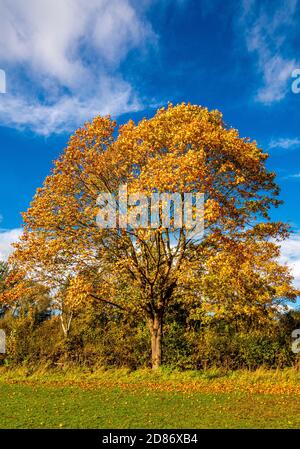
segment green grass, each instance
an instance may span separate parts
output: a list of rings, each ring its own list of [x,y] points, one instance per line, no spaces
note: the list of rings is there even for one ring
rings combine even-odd
[[[85,374],[81,372],[55,373],[29,373],[9,371],[0,371],[0,393],[1,401],[0,428],[300,428],[300,406],[299,393],[290,387],[299,383],[299,374],[291,371],[279,372],[265,372],[261,370],[255,373],[241,372],[225,374],[217,371],[204,373],[184,373],[163,371],[156,373],[145,371],[130,373],[124,370],[112,370],[107,372],[102,371],[92,374]],[[287,386],[288,392],[281,393],[281,383]],[[266,387],[266,393],[262,392],[262,386]]]

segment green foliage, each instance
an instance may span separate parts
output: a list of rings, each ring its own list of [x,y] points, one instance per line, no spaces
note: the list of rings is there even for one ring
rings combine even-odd
[[[92,371],[102,367],[106,368],[110,367],[136,369],[150,366],[151,352],[149,345],[149,332],[146,324],[120,313],[112,314],[107,306],[89,307],[74,316],[69,333],[66,337],[62,331],[60,317],[56,315],[50,316],[46,313],[47,308],[43,309],[19,310],[17,314],[8,311],[1,320],[0,327],[7,332],[7,353],[5,357],[5,364],[13,367],[23,365],[35,367],[42,365],[50,368],[85,367]],[[237,329],[234,324],[218,320],[204,325],[197,321],[189,321],[187,316],[180,310],[173,310],[166,318],[164,330],[163,360],[165,365],[180,370],[206,370],[214,368],[224,370],[248,369],[254,370],[260,367],[273,368],[282,368],[295,365],[297,360],[291,349],[291,334],[293,329],[300,327],[299,312],[289,312],[273,322],[266,328],[249,328],[241,326]]]

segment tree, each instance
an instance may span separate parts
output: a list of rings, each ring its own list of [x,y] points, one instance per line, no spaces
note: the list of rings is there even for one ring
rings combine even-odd
[[[284,311],[288,310],[284,300],[289,299],[292,303],[299,292],[292,286],[292,277],[287,269],[279,263],[280,249],[274,242],[262,241],[253,241],[253,237],[237,242],[230,241],[227,247],[223,247],[221,251],[214,251],[207,255],[205,262],[200,268],[199,275],[186,282],[186,290],[182,290],[186,301],[190,295],[191,302],[190,317],[205,322],[221,320],[233,325],[236,331],[240,330],[250,332],[256,328],[261,328],[267,325],[271,327],[274,322]],[[202,300],[195,304],[194,298],[196,293]],[[193,294],[188,294],[191,289]]]
[[[0,306],[4,312],[10,310],[12,315],[30,315],[35,316],[39,321],[48,318],[51,313],[49,308],[50,304],[50,300],[49,289],[44,285],[40,283],[40,284],[28,277],[25,272],[5,262],[0,264]]]
[[[75,132],[61,157],[56,161],[51,175],[47,177],[42,188],[38,189],[30,208],[24,215],[25,226],[23,235],[11,259],[35,279],[54,289],[59,289],[72,276],[71,302],[85,301],[90,297],[147,321],[151,336],[152,366],[156,369],[162,362],[162,341],[164,316],[168,306],[178,300],[184,301],[183,289],[198,276],[207,275],[205,265],[207,254],[225,253],[239,243],[259,242],[287,237],[288,231],[284,223],[270,223],[269,209],[280,204],[274,173],[268,172],[265,166],[267,155],[252,141],[240,137],[236,130],[225,126],[220,112],[208,110],[202,107],[183,103],[158,110],[154,118],[141,120],[137,125],[132,121],[119,127],[108,117],[98,117]],[[99,228],[95,219],[99,211],[99,193],[103,192],[117,196],[120,186],[127,184],[128,195],[141,192],[149,199],[155,193],[179,193],[182,200],[184,192],[205,194],[204,234],[201,238],[184,224],[179,228],[177,221],[180,208],[171,207],[171,220],[167,226],[163,220],[161,203],[157,228],[138,226],[117,226],[113,229]],[[130,217],[136,216],[136,222],[141,223],[141,216],[147,207],[133,203],[129,208]],[[195,288],[192,301],[201,304],[203,298]],[[289,282],[289,297],[295,295]]]
[[[4,261],[0,261],[0,298],[1,296],[5,290],[6,286],[6,280],[9,274],[9,268],[8,263]],[[7,304],[4,304],[0,302],[0,317],[4,315],[7,307]]]

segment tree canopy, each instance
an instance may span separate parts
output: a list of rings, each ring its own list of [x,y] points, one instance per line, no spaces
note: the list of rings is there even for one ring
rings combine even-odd
[[[148,322],[151,338],[153,368],[159,366],[162,358],[162,340],[164,315],[169,305],[177,301],[192,309],[194,314],[206,317],[215,314],[249,315],[264,319],[275,311],[278,304],[286,299],[294,300],[298,292],[292,287],[292,278],[287,268],[278,263],[279,250],[278,241],[288,236],[288,227],[283,223],[270,221],[269,211],[280,204],[274,173],[268,171],[265,164],[268,155],[248,138],[240,137],[238,131],[225,125],[220,112],[184,103],[158,110],[154,117],[135,123],[131,121],[119,127],[110,117],[97,117],[76,131],[42,187],[38,189],[29,209],[24,215],[24,232],[10,260],[33,279],[55,292],[65,286],[65,299],[72,309],[92,298]],[[100,191],[117,195],[120,187],[126,183],[128,194],[143,192],[148,198],[155,192],[184,194],[198,192],[204,194],[204,233],[202,237],[192,234],[185,225],[177,229],[174,215],[168,228],[160,222],[157,228],[130,227],[100,228],[95,221],[100,208],[97,201]],[[132,204],[129,209],[133,215],[138,205]]]

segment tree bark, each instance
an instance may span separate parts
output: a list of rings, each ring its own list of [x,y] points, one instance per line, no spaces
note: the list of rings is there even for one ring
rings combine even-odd
[[[161,314],[156,314],[153,319],[149,320],[149,325],[151,337],[152,364],[152,369],[155,370],[161,366],[162,360],[162,340],[163,320]]]
[[[63,332],[65,338],[67,338],[70,330],[71,324],[73,317],[73,312],[71,312],[69,316],[66,319],[66,324],[64,320],[63,312],[61,312],[60,316],[61,324]]]

